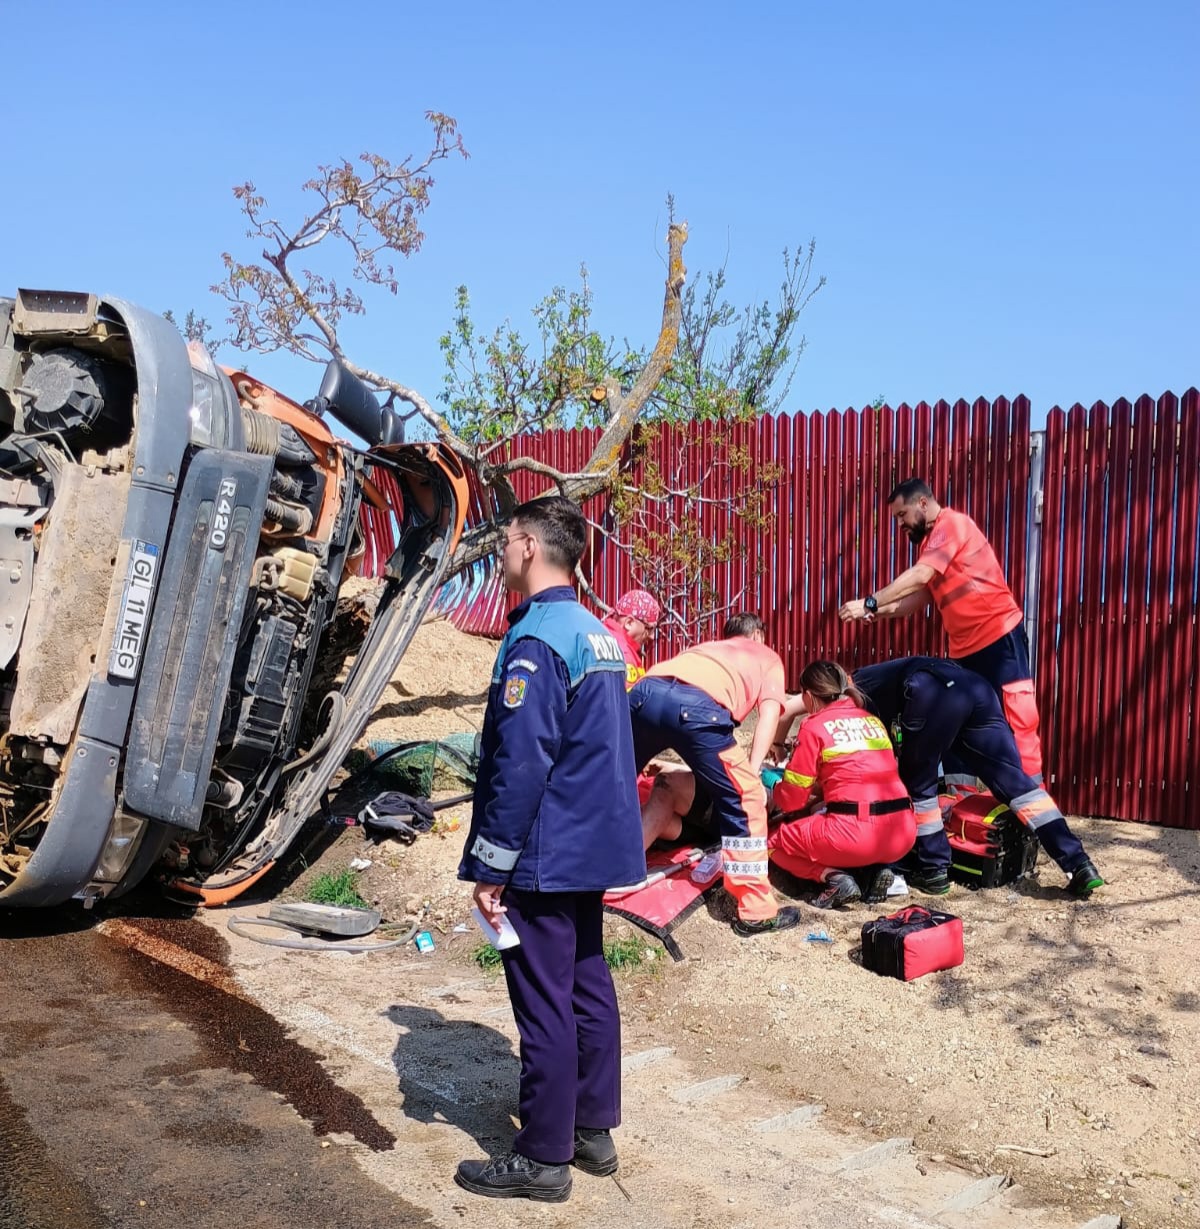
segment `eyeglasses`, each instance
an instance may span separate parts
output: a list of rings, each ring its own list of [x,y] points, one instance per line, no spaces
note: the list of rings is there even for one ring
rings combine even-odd
[[[503,556],[509,545],[522,539],[532,538],[532,534],[520,532],[507,537],[504,541],[498,544],[494,552],[497,557],[503,557]]]

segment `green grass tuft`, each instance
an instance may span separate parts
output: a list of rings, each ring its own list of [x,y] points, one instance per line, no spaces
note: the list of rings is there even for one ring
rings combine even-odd
[[[630,970],[655,962],[662,954],[662,949],[637,936],[630,935],[622,938],[605,940],[603,948],[606,963],[613,971]],[[501,966],[501,953],[484,940],[471,953],[471,960],[483,970],[498,970]]]
[[[472,951],[471,958],[481,969],[490,970],[498,970],[501,966],[501,953],[485,940]]]
[[[661,953],[661,949],[636,935],[630,935],[621,938],[606,940],[603,945],[604,956],[607,966],[614,971],[633,968],[656,959]]]
[[[317,876],[309,887],[306,899],[311,902],[344,907],[365,908],[368,902],[361,897],[357,890],[357,878],[355,872],[348,868],[338,873],[325,872]]]

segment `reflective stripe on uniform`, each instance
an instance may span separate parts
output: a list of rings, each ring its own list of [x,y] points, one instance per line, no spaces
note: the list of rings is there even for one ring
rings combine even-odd
[[[809,788],[815,783],[816,778],[789,770],[785,770],[783,776],[783,782],[792,785]]]
[[[869,738],[856,741],[850,744],[840,745],[824,748],[821,752],[821,759],[826,762],[832,759],[864,751],[877,750],[892,750],[892,744],[887,737],[881,738]]]
[[[746,862],[725,860],[723,864],[723,871],[726,876],[743,877],[759,877],[768,875],[768,860]]]
[[[937,816],[917,823],[916,832],[918,837],[933,835],[944,829],[944,824],[940,812]]]
[[[767,846],[767,838],[763,836],[752,836],[748,837],[722,837],[722,851],[752,852],[765,850]]]
[[[1014,798],[1009,805],[1023,823],[1033,830],[1065,817],[1058,806],[1044,789],[1036,789]]]
[[[471,856],[499,871],[509,871],[514,868],[522,851],[505,849],[486,840],[482,836],[478,836],[470,851]]]
[[[936,812],[940,817],[941,813],[941,803],[939,798],[935,797],[914,799],[911,804],[913,812],[916,814],[931,813]]]

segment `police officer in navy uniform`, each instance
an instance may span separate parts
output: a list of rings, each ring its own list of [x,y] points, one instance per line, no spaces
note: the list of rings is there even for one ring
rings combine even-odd
[[[853,681],[888,728],[899,726],[899,775],[910,796],[917,823],[917,842],[911,855],[900,865],[910,885],[932,896],[950,892],[951,849],[945,832],[938,793],[939,763],[953,759],[982,781],[988,790],[1036,834],[1042,846],[1068,876],[1067,892],[1083,899],[1105,883],[1057,805],[1038,780],[1026,773],[1018,746],[990,681],[954,661],[928,657],[909,657],[862,667],[854,673]]]
[[[520,1038],[519,1129],[507,1154],[459,1164],[455,1181],[474,1194],[558,1202],[568,1198],[572,1184],[571,1165],[598,1176],[615,1172],[618,1158],[609,1132],[620,1122],[620,1040],[617,1001],[602,949],[602,893],[611,886],[639,881],[646,875],[624,662],[620,645],[600,621],[580,605],[570,584],[586,543],[586,522],[575,504],[560,496],[522,503],[512,516],[500,554],[505,585],[526,599],[511,613],[489,690],[471,825],[458,877],[475,882],[474,901],[493,925],[505,916],[521,941],[500,953]]]

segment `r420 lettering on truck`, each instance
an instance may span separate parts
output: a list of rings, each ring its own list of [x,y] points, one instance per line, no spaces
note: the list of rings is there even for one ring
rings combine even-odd
[[[217,495],[212,526],[209,537],[209,545],[212,549],[223,551],[227,543],[237,489],[236,481],[228,478],[222,478]]]

